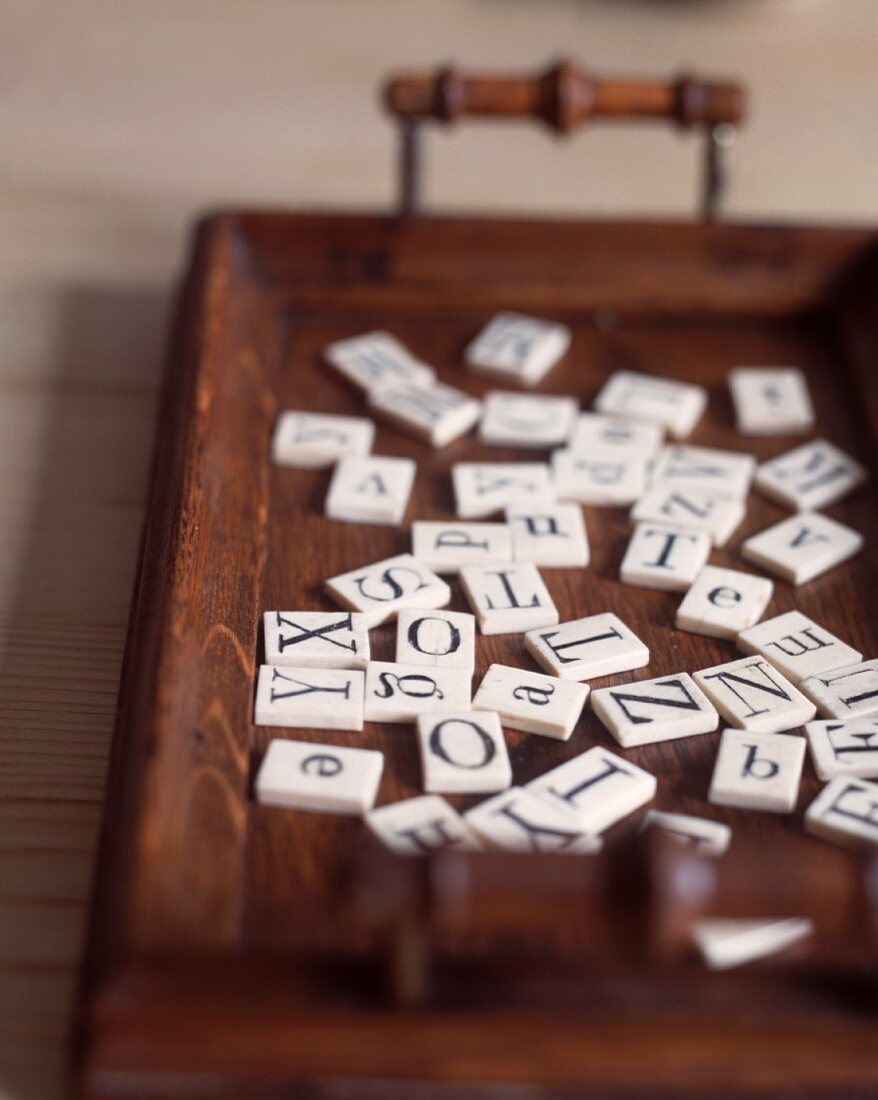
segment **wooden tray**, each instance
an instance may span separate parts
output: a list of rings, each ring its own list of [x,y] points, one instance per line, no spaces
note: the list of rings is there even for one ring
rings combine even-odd
[[[873,966],[862,943],[836,939],[828,967],[760,968],[710,978],[686,957],[620,956],[596,941],[598,960],[579,965],[553,932],[552,883],[528,895],[537,857],[517,857],[504,932],[468,944],[466,921],[452,951],[437,945],[435,985],[417,1010],[393,1007],[380,980],[383,944],[401,934],[364,915],[363,876],[385,895],[433,881],[420,861],[393,859],[373,868],[360,822],[258,807],[252,799],[252,775],[273,731],[250,724],[261,612],[273,608],[331,608],[323,578],[408,549],[408,530],[334,523],[321,515],[328,474],[271,467],[268,444],[278,409],[362,412],[361,401],[320,360],[327,342],[378,327],[388,328],[449,381],[477,394],[495,386],[462,370],[461,349],[494,311],[513,308],[572,326],[573,348],[540,390],[575,395],[586,409],[608,374],[622,366],[700,383],[710,390],[709,410],[690,441],[775,455],[790,442],[736,437],[726,383],[727,370],[738,364],[797,364],[807,373],[823,434],[872,466],[878,429],[878,234],[856,229],[458,220],[225,213],[199,227],[173,333],[139,578],[131,619],[77,1043],[78,1084],[86,1097],[444,1097],[616,1095],[874,1095],[878,1089]],[[672,629],[678,596],[621,586],[617,573],[628,531],[624,509],[585,509],[593,560],[588,570],[544,571],[562,619],[613,609],[650,645],[650,670],[595,682],[597,686],[715,664],[735,657],[734,645]],[[806,872],[812,884],[801,904],[838,910],[839,850],[802,834],[802,811],[820,787],[808,761],[797,812],[789,817],[711,808],[763,872],[739,881],[737,913],[778,914],[779,885]],[[878,654],[874,589],[878,523],[868,491],[828,510],[866,535],[866,552],[799,590],[778,581],[771,614],[798,607],[869,655]],[[438,452],[380,426],[374,451],[417,458],[419,471],[408,519],[453,516],[449,466],[462,459],[504,460],[527,457],[464,439]],[[631,750],[630,758],[658,775],[658,807],[704,812],[717,734]],[[363,734],[299,733],[294,736],[381,748],[387,756],[380,803],[419,792],[417,753],[407,728],[370,725]],[[616,747],[589,710],[568,744],[509,732],[515,779],[523,781],[595,743]],[[740,540],[784,515],[778,507],[752,494],[745,524],[714,562],[738,566]],[[518,636],[479,639],[477,678],[493,660],[534,668]],[[630,856],[622,836],[637,820],[611,835],[606,856],[575,865],[618,870]],[[568,869],[595,929],[596,878]],[[502,857],[473,857],[467,872],[492,884]],[[376,658],[390,659],[393,627],[373,632]],[[601,928],[624,943],[629,924],[609,913]],[[515,889],[530,899],[516,924]],[[466,608],[456,582],[452,607]]]

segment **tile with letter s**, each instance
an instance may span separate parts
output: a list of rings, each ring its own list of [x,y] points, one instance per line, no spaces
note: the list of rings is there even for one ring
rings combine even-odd
[[[407,607],[432,609],[443,607],[451,600],[451,590],[446,582],[408,553],[369,564],[329,579],[325,583],[326,591],[344,608],[363,613],[370,629],[394,617],[402,609]]]

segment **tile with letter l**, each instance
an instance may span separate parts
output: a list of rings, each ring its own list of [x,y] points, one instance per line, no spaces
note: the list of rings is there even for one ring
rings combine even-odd
[[[829,780],[838,775],[856,776],[862,778],[878,778],[878,715],[869,718],[816,720],[806,724],[805,730],[815,771],[821,780]]]
[[[660,451],[653,466],[651,483],[653,488],[688,490],[696,491],[716,497],[737,500],[745,498],[750,488],[756,467],[756,460],[753,455],[734,451],[697,446],[676,444],[667,446]]]
[[[739,632],[755,624],[764,612],[773,595],[774,585],[771,580],[735,570],[705,564],[696,577],[677,610],[675,624],[678,629],[711,637],[735,639]]]
[[[366,565],[329,579],[325,583],[326,591],[343,607],[365,614],[370,629],[396,616],[400,609],[408,607],[432,609],[445,606],[451,600],[451,590],[446,582],[408,553]]]
[[[771,618],[741,632],[737,640],[738,648],[744,653],[761,655],[795,683],[807,677],[852,664],[861,660],[862,654],[802,613],[794,610]]]
[[[594,407],[600,412],[638,421],[645,421],[663,426],[673,438],[682,439],[689,435],[704,412],[708,399],[707,391],[704,387],[621,369],[612,374],[595,398]]]
[[[435,381],[435,371],[410,353],[401,342],[387,332],[375,331],[332,343],[324,349],[324,357],[342,376],[362,391],[369,391],[375,388],[392,384],[406,383],[428,385]]]
[[[808,442],[760,465],[756,473],[755,485],[759,492],[780,504],[799,511],[825,508],[843,498],[867,480],[867,471],[861,464],[828,441],[820,439]]]
[[[457,517],[464,519],[485,518],[513,504],[546,504],[556,500],[548,463],[457,463],[452,466],[452,479]]]
[[[803,584],[854,556],[862,549],[864,539],[860,533],[819,513],[813,512],[800,512],[746,539],[741,546],[741,556],[796,585]]]
[[[792,729],[812,719],[816,712],[815,705],[762,656],[741,659],[695,672],[694,679],[724,718],[733,726],[743,730],[771,733]]]
[[[525,637],[525,646],[538,663],[554,676],[571,680],[583,680],[610,675],[643,667],[649,663],[650,655],[647,647],[615,614],[607,612],[563,623],[553,628],[542,628],[528,632]]]
[[[345,455],[367,455],[373,446],[375,427],[373,421],[365,418],[291,410],[280,413],[272,440],[272,461],[279,465],[309,469],[330,466]]]
[[[566,447],[552,453],[552,473],[557,499],[595,506],[627,506],[633,504],[642,494],[646,485],[647,461],[642,455],[622,455],[575,452]]]
[[[519,382],[526,386],[536,386],[568,350],[571,338],[570,330],[563,325],[511,312],[504,312],[495,316],[464,351],[464,359],[468,367],[474,371],[497,374]]]
[[[568,445],[570,451],[580,454],[601,454],[633,457],[638,456],[643,459],[651,459],[663,443],[664,429],[658,424],[639,422],[592,412],[580,412]]]
[[[620,567],[620,577],[623,583],[639,587],[671,591],[684,591],[688,589],[705,564],[711,551],[711,538],[703,532],[649,522],[638,523],[633,532]]]
[[[412,555],[439,574],[457,574],[463,565],[500,563],[513,561],[512,537],[509,526],[504,523],[465,523],[450,521],[415,521],[412,525]]]
[[[838,775],[828,783],[806,811],[804,821],[806,831],[816,836],[850,847],[878,846],[878,784],[859,778]]]
[[[821,715],[827,718],[847,718],[866,717],[878,713],[878,660],[870,659],[801,680],[799,687],[815,703]]]
[[[426,712],[468,710],[471,704],[471,677],[468,671],[451,668],[432,667],[373,661],[367,666],[365,677],[364,710],[365,720],[370,722],[413,723],[419,714]]]
[[[475,619],[471,614],[442,610],[426,611],[408,608],[400,611],[398,616],[395,658],[396,663],[458,669],[472,675],[475,664]]]
[[[713,970],[725,970],[776,954],[813,935],[814,925],[810,919],[797,917],[771,919],[712,918],[696,920],[692,928],[692,937],[706,965]]]
[[[364,671],[356,669],[298,668],[262,665],[259,670],[254,713],[254,724],[293,728],[329,729],[353,731],[362,730],[364,721]]]
[[[534,395],[493,391],[485,395],[483,413],[479,428],[479,438],[484,444],[511,447],[546,449],[564,444],[572,433],[578,411],[578,404],[574,398],[550,395]]]
[[[737,432],[747,435],[786,435],[810,430],[816,422],[805,376],[799,368],[769,368],[739,367],[729,372],[728,381],[735,412]]]
[[[711,702],[686,672],[600,689],[592,692],[592,707],[601,721],[620,745],[627,748],[711,732],[717,729],[720,718]]]
[[[562,680],[549,676],[499,664],[492,664],[485,674],[473,698],[472,705],[474,710],[492,710],[498,712],[503,725],[512,729],[565,741],[569,739],[581,715],[589,693],[588,685]]]
[[[273,806],[322,812],[360,815],[371,809],[375,799],[383,768],[383,754],[378,751],[307,742],[274,739],[270,744],[261,764],[255,781],[255,792],[258,803]]]
[[[725,729],[722,735],[709,791],[709,801],[715,804],[771,812],[787,813],[795,809],[806,746],[805,738],[791,734],[761,733],[745,730]]]
[[[731,838],[731,828],[724,823],[691,815],[653,810],[648,810],[644,820],[644,828],[657,828],[682,845],[707,855],[714,856],[722,855],[728,849]]]
[[[350,612],[325,612],[269,611],[263,615],[266,665],[326,668],[365,668],[370,658],[370,643],[366,618],[363,614]]]
[[[636,502],[631,511],[630,518],[634,523],[645,521],[670,524],[676,527],[688,528],[705,531],[715,545],[722,548],[744,519],[746,510],[742,501],[722,498],[695,490],[670,488],[660,485],[649,490]]]
[[[504,512],[511,534],[513,560],[528,561],[537,566],[560,568],[585,567],[589,561],[589,547],[582,508],[576,503],[561,503],[542,506],[510,506]]]
[[[409,435],[428,443],[435,448],[443,447],[467,433],[478,421],[482,412],[481,402],[468,394],[438,381],[426,386],[419,384],[396,384],[375,389],[369,395],[369,405],[380,418]]]
[[[342,521],[395,525],[400,524],[405,514],[417,469],[416,463],[411,459],[380,456],[348,456],[339,460],[334,470],[326,498],[325,511],[328,517]]]
[[[462,816],[440,795],[426,794],[378,807],[365,815],[366,825],[375,837],[395,853],[404,856],[424,856],[436,851],[451,848],[463,851],[477,851],[482,849],[478,838]]]
[[[417,733],[420,750],[424,791],[430,793],[491,793],[506,790],[512,783],[512,770],[499,717],[494,711],[462,711],[437,714],[420,714],[417,719]]]
[[[602,846],[601,838],[588,833],[583,829],[575,812],[558,803],[542,797],[527,788],[514,787],[474,807],[465,813],[464,817],[486,846],[505,850],[538,853],[546,852],[575,854],[598,852]]]
[[[530,562],[492,566],[466,566],[461,569],[460,575],[464,592],[476,616],[481,634],[488,635],[521,633],[536,627],[552,625],[558,623],[558,612],[537,568]]]

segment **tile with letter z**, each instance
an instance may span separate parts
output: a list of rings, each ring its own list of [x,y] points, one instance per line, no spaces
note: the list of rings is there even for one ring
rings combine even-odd
[[[614,613],[603,613],[563,623],[553,628],[542,628],[528,632],[525,637],[525,646],[538,663],[550,673],[563,679],[586,680],[641,668],[649,663],[649,649]]]
[[[428,385],[435,381],[435,370],[414,357],[398,339],[383,331],[376,331],[332,343],[324,349],[324,355],[328,362],[346,379],[361,390],[367,391],[392,384],[406,383]]]
[[[508,728],[565,741],[570,737],[580,717],[589,693],[587,685],[559,679],[509,666],[492,664],[485,674],[473,698],[472,705],[475,710],[493,710],[499,714],[502,724]]]
[[[482,848],[476,835],[462,816],[440,795],[426,794],[384,805],[366,814],[365,821],[372,834],[395,853],[404,856],[424,856],[436,851],[451,848],[464,851],[477,851]]]
[[[707,407],[708,393],[704,387],[632,371],[620,370],[611,375],[595,398],[595,409],[602,413],[616,415],[624,418],[661,425],[676,439],[687,438]]]
[[[793,682],[860,661],[862,654],[799,611],[791,611],[762,622],[739,633],[737,641],[738,648],[744,653],[762,655]]]
[[[878,846],[878,783],[847,776],[838,776],[829,782],[807,809],[804,820],[805,830],[814,835],[847,846],[855,847]]]
[[[630,513],[631,519],[634,523],[645,521],[670,524],[676,527],[688,528],[705,531],[715,545],[722,548],[744,519],[746,510],[743,501],[722,498],[696,490],[668,487],[659,485],[646,492],[635,504]]]
[[[511,312],[504,312],[495,316],[465,350],[464,359],[469,368],[475,371],[501,375],[527,386],[535,386],[568,350],[572,334],[566,326]]]
[[[327,494],[325,508],[326,516],[336,520],[392,525],[400,524],[405,514],[417,469],[416,463],[411,459],[380,456],[349,456],[341,459],[335,467]]]
[[[420,714],[417,719],[417,733],[420,750],[424,791],[430,793],[491,793],[506,790],[512,782],[512,770],[499,717],[494,711],[462,711],[436,714]]]
[[[471,677],[469,672],[456,669],[373,661],[367,667],[365,677],[364,711],[365,719],[370,722],[413,723],[419,714],[426,712],[468,710],[471,704]]]
[[[720,713],[731,725],[741,729],[771,733],[792,729],[812,719],[816,712],[815,705],[763,657],[756,655],[695,672],[694,679]]]
[[[467,566],[461,569],[460,577],[465,594],[476,616],[481,634],[488,635],[522,633],[536,627],[552,625],[558,623],[558,612],[537,568],[530,563],[516,563],[507,565],[485,566]]]
[[[575,812],[557,802],[542,797],[527,788],[514,787],[474,807],[465,813],[464,817],[486,846],[511,851],[539,853],[546,852],[575,854],[596,852],[602,848],[601,839],[583,829]]]
[[[592,693],[592,707],[601,721],[620,745],[627,748],[711,732],[718,728],[719,717],[713,705],[688,674],[680,673],[653,679],[599,689]]]
[[[355,731],[362,730],[364,722],[364,671],[355,669],[299,668],[262,665],[259,670],[254,717],[254,724],[294,728],[329,729]]]
[[[806,747],[805,738],[791,734],[761,733],[745,730],[727,729],[722,733],[709,793],[709,801],[715,804],[770,812],[787,813],[795,810]]]
[[[400,609],[408,607],[433,609],[445,606],[451,600],[451,591],[446,582],[409,554],[404,554],[367,565],[329,579],[325,583],[326,591],[343,607],[363,613],[370,628],[377,626],[395,616]]]
[[[395,659],[397,663],[459,669],[471,676],[475,665],[475,619],[471,614],[442,610],[427,611],[416,609],[403,609],[398,615]]]
[[[711,637],[735,639],[739,632],[755,624],[763,614],[773,595],[774,585],[771,580],[735,570],[705,565],[696,577],[677,610],[675,624],[678,629]]]
[[[275,739],[270,744],[255,779],[255,792],[258,803],[272,806],[322,812],[360,815],[371,809],[375,799],[383,768],[383,754],[377,751],[306,742]]]
[[[805,583],[854,556],[862,549],[864,539],[860,533],[817,512],[800,512],[746,539],[741,546],[741,553],[744,558],[796,585]]]
[[[878,715],[869,718],[816,720],[806,724],[805,730],[816,774],[824,781],[839,775],[855,776],[862,778],[878,778]]]
[[[272,440],[272,460],[275,464],[306,469],[315,469],[333,465],[340,458],[350,455],[367,455],[372,449],[375,427],[373,421],[365,418],[297,411],[285,411],[280,414]]]
[[[513,561],[512,537],[509,526],[504,523],[471,523],[432,521],[415,521],[412,525],[412,555],[422,563],[440,574],[457,574],[464,565],[503,563]]]
[[[280,666],[328,668],[365,668],[370,658],[370,643],[366,618],[364,614],[349,612],[289,612],[272,611],[264,613],[265,664]]]

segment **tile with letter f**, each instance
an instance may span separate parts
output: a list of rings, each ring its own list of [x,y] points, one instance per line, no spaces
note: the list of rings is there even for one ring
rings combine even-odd
[[[539,853],[546,852],[575,854],[596,852],[602,848],[601,839],[583,829],[576,813],[559,803],[543,797],[525,787],[513,787],[474,807],[465,813],[464,817],[486,846],[511,851]]]
[[[563,679],[586,680],[640,668],[648,664],[650,656],[648,647],[613,613],[603,613],[560,624],[552,628],[542,628],[530,631],[525,636],[525,646],[538,663],[550,673]]]
[[[756,655],[695,672],[694,679],[720,713],[731,725],[741,729],[771,733],[792,729],[812,719],[816,712],[816,706],[763,657]]]
[[[481,634],[488,635],[522,633],[536,627],[552,625],[558,623],[558,612],[538,570],[530,563],[516,563],[507,565],[462,567],[460,575],[464,592],[476,616]]]
[[[459,669],[471,676],[475,665],[475,619],[471,614],[441,610],[426,611],[415,609],[404,609],[398,614],[395,660],[402,664]]]
[[[329,813],[362,814],[371,808],[375,799],[383,768],[383,754],[377,751],[306,742],[275,739],[270,744],[259,769],[255,782],[256,799],[261,804]]]
[[[806,747],[805,738],[791,734],[761,733],[746,730],[726,729],[722,734],[708,797],[713,804],[780,813],[791,812],[795,808]]]
[[[710,732],[718,727],[719,717],[712,703],[687,673],[677,674],[600,689],[592,692],[592,707],[600,720],[618,742],[626,748]]]
[[[462,816],[440,795],[426,794],[381,806],[365,815],[366,825],[375,837],[394,852],[406,856],[425,856],[433,852],[452,848],[463,851],[477,851],[482,848],[477,836]]]
[[[309,668],[281,667],[262,665],[259,671],[255,703],[254,722],[259,725],[299,728],[329,729],[357,731],[363,729],[364,671],[355,669]]]

